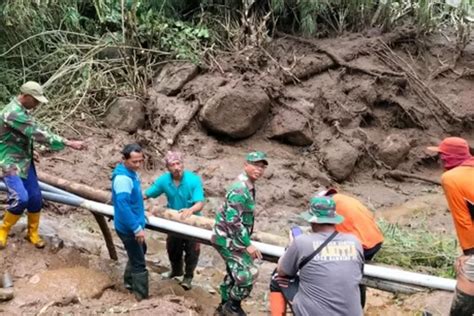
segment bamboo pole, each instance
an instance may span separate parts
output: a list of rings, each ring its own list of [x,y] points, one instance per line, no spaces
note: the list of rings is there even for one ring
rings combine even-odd
[[[40,180],[48,184],[62,189],[87,199],[98,202],[107,204],[111,204],[111,193],[107,191],[93,188],[87,185],[81,184],[41,172],[38,172],[38,176]],[[210,230],[214,224],[214,220],[210,218],[193,215],[185,219],[181,219],[180,215],[176,210],[154,207],[151,211],[157,213],[167,219]],[[264,232],[255,231],[252,235],[252,238],[256,240],[281,246],[286,246],[288,243],[288,239],[284,237]]]
[[[39,171],[37,172],[39,180],[53,186],[75,194],[87,199],[93,200],[99,202],[109,204],[111,203],[111,193],[103,190],[93,188],[93,187],[75,182],[68,180],[55,176]]]
[[[111,259],[117,261],[118,257],[113,240],[113,237],[109,228],[106,221],[105,216],[91,212],[95,219],[101,231],[108,250],[109,256]],[[46,184],[41,181],[39,183],[41,189],[46,191],[64,195],[77,199],[82,197],[78,196],[49,184]]]
[[[215,221],[213,219],[205,217],[193,215],[186,219],[182,219],[180,213],[174,210],[155,207],[151,210],[159,215],[159,217],[194,226],[209,230],[212,230]],[[285,247],[289,242],[288,238],[264,232],[255,231],[252,235],[252,239],[265,243],[269,243],[275,245]]]

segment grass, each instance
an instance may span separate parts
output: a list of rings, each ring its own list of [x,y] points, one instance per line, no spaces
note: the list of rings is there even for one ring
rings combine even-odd
[[[428,226],[423,226],[416,229],[389,223],[380,219],[378,223],[384,234],[385,240],[383,246],[379,252],[375,257],[375,262],[398,266],[408,270],[432,274],[437,276],[455,278],[454,265],[455,260],[459,254],[458,243],[455,237],[450,235],[430,230]]]
[[[188,22],[177,21],[145,6],[145,1],[138,2],[130,8],[123,8],[120,4],[125,2],[110,0],[96,0],[89,2],[39,0],[41,1],[7,1],[0,3],[0,71],[3,75],[0,79],[0,104],[6,104],[18,91],[19,85],[28,80],[34,80],[42,83],[51,102],[39,108],[36,115],[39,120],[56,130],[71,128],[69,123],[73,118],[95,122],[107,112],[109,106],[117,96],[146,96],[146,91],[157,71],[166,62],[177,60],[188,60],[198,63],[202,53],[206,50],[210,35],[206,27]],[[162,1],[164,5],[172,1]],[[159,11],[165,7],[160,5]],[[150,5],[157,2],[149,1]]]
[[[383,1],[369,0],[302,0],[298,1],[290,0],[271,0],[271,6],[277,17],[283,23],[296,25],[296,30],[308,35],[323,34],[340,34],[346,31],[360,31],[368,27],[378,27],[389,30],[410,20],[421,34],[429,33],[454,21],[459,21],[464,19],[473,6],[472,0],[462,0],[458,7],[454,7],[441,0],[387,0]]]

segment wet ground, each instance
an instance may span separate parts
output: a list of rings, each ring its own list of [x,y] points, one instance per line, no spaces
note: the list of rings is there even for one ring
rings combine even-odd
[[[0,264],[13,275],[15,286],[15,299],[9,302],[0,304],[0,313],[7,315],[23,315],[28,313],[45,315],[86,313],[91,314],[109,314],[122,313],[126,314],[155,313],[162,315],[211,315],[219,300],[217,292],[218,286],[223,276],[224,266],[222,261],[210,246],[202,246],[202,253],[194,282],[194,289],[185,292],[177,280],[162,280],[160,273],[167,270],[168,261],[165,249],[165,235],[155,232],[147,232],[148,253],[147,260],[151,274],[150,299],[139,303],[123,288],[121,276],[125,263],[125,253],[117,237],[115,242],[120,257],[118,263],[110,260],[96,223],[91,215],[86,211],[59,205],[59,209],[48,208],[45,212],[41,227],[41,232],[49,243],[45,250],[36,250],[22,238],[25,232],[25,217],[15,226],[7,249],[3,251]],[[397,295],[373,289],[369,289],[366,310],[366,315],[414,315],[418,312],[425,310],[437,315],[447,315],[452,294],[444,292],[423,293],[409,296]],[[452,231],[448,221],[443,214],[445,207],[444,200],[439,198],[441,192],[435,187],[425,186],[426,190],[421,197],[401,205],[378,209],[377,215],[393,222],[408,223],[415,223],[417,219],[424,218],[428,215],[440,223],[433,226],[437,229]],[[275,266],[271,263],[263,263],[260,267],[260,274],[250,299],[243,305],[250,315],[268,315],[268,279]],[[404,184],[405,189],[420,187],[420,184]],[[377,204],[376,200],[368,195],[367,200]]]

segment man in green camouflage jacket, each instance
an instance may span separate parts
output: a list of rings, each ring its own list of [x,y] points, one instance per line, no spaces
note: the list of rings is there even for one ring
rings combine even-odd
[[[261,252],[250,242],[254,224],[255,196],[255,182],[262,177],[268,164],[265,153],[258,151],[248,153],[244,167],[244,173],[240,174],[237,179],[227,190],[225,203],[219,211],[216,216],[212,241],[213,245],[225,261],[227,273],[220,287],[221,299],[217,312],[226,315],[246,315],[241,306],[241,301],[249,296],[254,282],[258,273],[258,269],[254,264],[254,259],[262,259]]]
[[[5,248],[10,229],[18,220],[25,209],[28,209],[28,229],[26,239],[38,248],[43,248],[45,244],[38,233],[40,214],[42,203],[42,198],[33,161],[33,142],[48,146],[53,150],[61,150],[66,146],[79,150],[85,147],[83,142],[67,140],[50,132],[35,122],[28,112],[42,103],[49,102],[43,94],[43,89],[38,83],[31,81],[21,85],[19,96],[15,98],[0,111],[0,175],[8,190],[8,207],[4,214],[3,221],[0,227],[0,249]]]

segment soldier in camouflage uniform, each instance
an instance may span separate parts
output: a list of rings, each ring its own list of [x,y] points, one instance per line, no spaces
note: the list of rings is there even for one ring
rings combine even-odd
[[[240,174],[235,182],[227,190],[225,203],[219,211],[216,216],[212,241],[213,245],[225,261],[227,273],[220,287],[221,297],[221,303],[215,312],[225,315],[246,315],[241,306],[241,301],[249,296],[254,282],[258,273],[258,269],[254,264],[254,259],[261,259],[262,255],[252,243],[250,238],[253,231],[255,203],[255,182],[263,176],[264,171],[268,164],[265,153],[257,151],[248,154],[244,166],[244,173]]]
[[[0,227],[0,249],[5,248],[10,229],[18,220],[25,209],[28,209],[28,230],[26,239],[38,248],[43,248],[45,244],[38,233],[40,214],[42,203],[42,198],[33,161],[33,141],[48,146],[53,150],[61,150],[66,146],[76,149],[83,149],[84,143],[80,141],[70,141],[51,133],[36,123],[28,112],[42,103],[48,102],[43,93],[43,89],[38,83],[30,81],[22,85],[20,89],[21,93],[0,111],[0,175],[8,190],[8,207],[4,214],[3,221]]]

